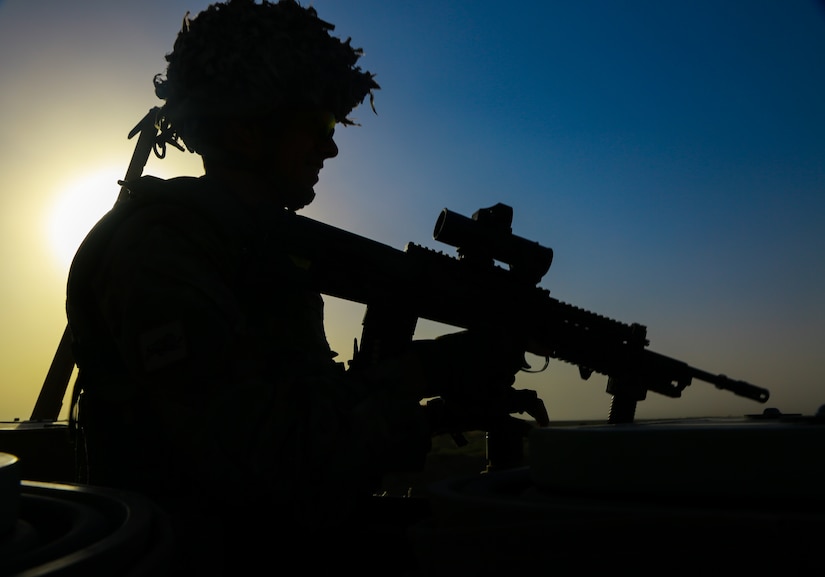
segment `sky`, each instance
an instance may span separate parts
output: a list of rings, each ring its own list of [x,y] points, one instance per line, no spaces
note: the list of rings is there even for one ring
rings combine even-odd
[[[637,418],[745,415],[773,406],[785,413],[814,414],[825,401],[822,358],[825,324],[825,4],[819,0],[592,0],[507,3],[484,0],[313,0],[320,17],[336,25],[335,34],[364,49],[361,67],[377,75],[376,115],[365,104],[353,113],[360,126],[340,127],[335,136],[341,153],[325,164],[315,202],[301,213],[403,250],[408,241],[455,254],[432,239],[433,224],[443,207],[465,215],[500,202],[514,208],[513,233],[554,249],[554,263],[540,283],[556,299],[626,323],[646,325],[650,349],[711,373],[722,373],[769,389],[772,396],[765,406],[697,380],[677,400],[652,393],[638,405]],[[29,417],[65,326],[65,285],[70,259],[86,231],[114,202],[135,144],[126,134],[158,102],[151,87],[187,11],[194,15],[207,6],[206,0],[0,0],[0,383],[0,422]],[[544,373],[519,375],[516,387],[536,389],[554,420],[604,419],[611,403],[601,374],[582,381],[576,368],[553,359]],[[332,346],[346,361],[361,330],[362,306],[327,298],[327,331]],[[164,160],[151,158],[144,173],[165,177],[203,173],[197,156],[171,150]],[[421,321],[417,337],[455,330]]]

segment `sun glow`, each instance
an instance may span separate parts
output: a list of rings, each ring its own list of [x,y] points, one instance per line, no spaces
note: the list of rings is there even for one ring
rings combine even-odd
[[[120,189],[117,181],[123,178],[122,167],[106,167],[83,175],[58,192],[46,223],[50,249],[58,265],[67,270],[78,247],[90,229],[114,204]]]

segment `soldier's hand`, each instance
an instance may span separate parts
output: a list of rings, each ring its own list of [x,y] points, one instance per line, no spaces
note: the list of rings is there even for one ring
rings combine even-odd
[[[474,402],[468,399],[451,399],[437,398],[427,402],[428,416],[433,434],[450,433],[457,433],[476,430],[489,431],[501,428],[502,423],[512,421],[511,413],[526,414],[533,418],[537,426],[543,427],[549,425],[549,418],[543,402],[534,391],[509,388],[496,400],[488,399],[484,402]],[[525,435],[532,426],[525,421],[524,431]]]
[[[500,399],[514,383],[516,373],[525,366],[524,349],[518,342],[506,335],[482,331],[460,331],[429,340],[417,340],[412,343],[412,349],[420,363],[424,380],[423,397],[441,397],[448,400],[487,405]]]

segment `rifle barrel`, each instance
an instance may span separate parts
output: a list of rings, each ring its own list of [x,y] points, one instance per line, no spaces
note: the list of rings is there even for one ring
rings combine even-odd
[[[749,383],[744,381],[731,379],[725,375],[719,374],[712,374],[698,369],[692,368],[693,377],[715,385],[717,388],[730,391],[739,396],[745,397],[765,404],[769,398],[770,394],[768,390]]]

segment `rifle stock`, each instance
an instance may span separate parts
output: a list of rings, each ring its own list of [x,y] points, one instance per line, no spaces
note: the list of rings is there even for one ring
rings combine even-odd
[[[607,392],[614,396],[609,422],[632,422],[636,405],[650,391],[676,398],[696,379],[764,404],[770,393],[761,387],[705,371],[647,349],[646,326],[624,323],[554,299],[538,282],[550,266],[552,250],[509,233],[510,207],[501,204],[475,213],[472,220],[444,209],[436,222],[434,238],[458,248],[458,258],[409,242],[403,251],[311,219],[287,212],[275,233],[280,247],[309,263],[321,293],[367,305],[361,341],[351,364],[355,367],[398,353],[411,341],[418,319],[425,319],[464,329],[504,330],[539,344],[543,354],[579,367],[580,375],[586,379],[594,372],[608,376]],[[504,262],[510,267],[505,269],[495,261]]]

